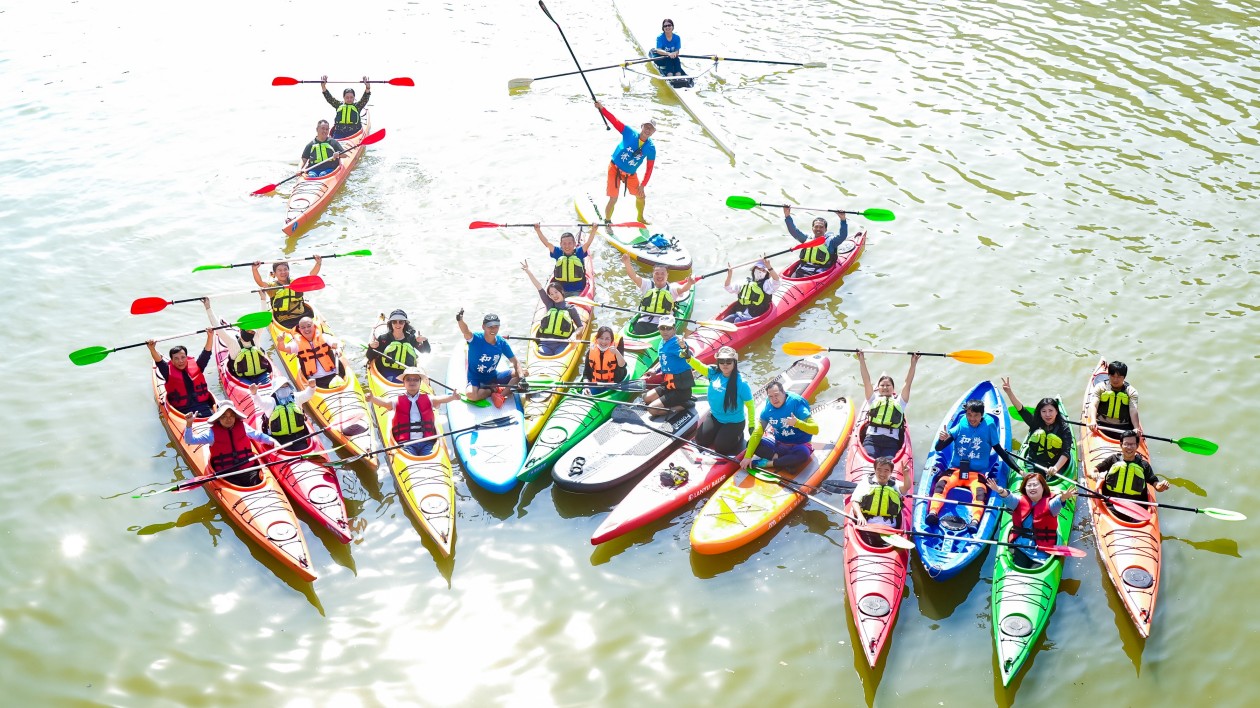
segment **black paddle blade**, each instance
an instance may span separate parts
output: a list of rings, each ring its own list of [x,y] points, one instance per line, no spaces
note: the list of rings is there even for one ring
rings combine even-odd
[[[853,492],[856,488],[856,483],[843,480],[826,480],[819,487],[824,491],[833,494],[848,494]]]
[[[477,428],[493,428],[504,427],[516,424],[516,419],[511,416],[505,416],[493,419],[477,424]]]

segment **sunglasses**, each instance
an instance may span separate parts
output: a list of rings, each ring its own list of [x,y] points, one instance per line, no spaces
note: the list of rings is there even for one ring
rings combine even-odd
[[[672,24],[663,24],[662,26],[663,30],[665,28],[671,28],[675,26]]]
[[[716,361],[720,365],[733,365],[737,362],[732,359],[720,359]]]

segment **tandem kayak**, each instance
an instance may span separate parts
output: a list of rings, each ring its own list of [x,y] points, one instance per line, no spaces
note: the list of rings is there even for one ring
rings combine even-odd
[[[506,417],[510,419],[511,424],[499,427],[483,428],[457,433],[451,436],[459,461],[472,479],[482,488],[495,493],[506,493],[515,487],[526,457],[527,446],[521,405],[518,395],[508,395],[500,408],[486,400],[486,405],[478,406],[459,398],[445,405],[449,431],[460,430],[493,420]],[[467,354],[468,346],[465,341],[452,356],[448,365],[446,383],[456,392],[463,393],[467,386]],[[505,358],[500,361],[500,371],[509,363]]]
[[[995,508],[987,508],[982,511],[975,532],[967,531],[967,521],[977,511],[975,507],[961,506],[956,502],[973,503],[972,493],[966,486],[959,486],[950,490],[938,514],[940,523],[929,526],[926,519],[934,485],[946,473],[953,451],[952,442],[943,449],[929,452],[916,487],[916,497],[913,509],[913,525],[916,549],[923,565],[931,578],[944,581],[984,554],[988,544],[970,543],[971,538],[992,539],[998,522],[998,513]],[[963,403],[974,398],[983,401],[987,416],[998,428],[1000,445],[1010,450],[1011,436],[1011,423],[1006,401],[1001,392],[988,381],[982,381],[958,399],[944,418],[938,431],[945,430],[964,418]],[[1003,460],[990,450],[989,464],[983,473],[1002,487],[1008,486],[1009,469]],[[997,494],[989,490],[983,503],[989,507],[998,507]]]
[[[763,480],[741,469],[726,480],[708,500],[694,522],[690,536],[692,549],[701,554],[719,554],[733,550],[757,538],[774,527],[802,502],[806,497],[774,481]],[[819,434],[813,437],[813,454],[810,461],[794,471],[775,468],[773,472],[807,487],[816,487],[827,478],[841,457],[854,424],[855,411],[852,402],[843,396],[812,407],[812,416],[819,426]]]
[[[312,223],[324,210],[347,178],[365,151],[366,147],[358,147],[349,150],[345,153],[338,167],[329,173],[319,177],[303,177],[293,189],[288,199],[285,221],[282,231],[287,235],[292,236]],[[346,137],[337,139],[344,149],[360,143],[371,133],[369,111],[361,112],[361,130]]]
[[[1097,497],[1091,497],[1088,504],[1099,555],[1110,579],[1139,634],[1145,638],[1151,630],[1162,564],[1161,538],[1157,508],[1151,505],[1149,520],[1139,523],[1118,515]],[[1101,431],[1091,433],[1088,428],[1082,428],[1080,444],[1081,470],[1091,471],[1107,457],[1120,451],[1120,441]],[[1092,412],[1087,410],[1090,388],[1107,379],[1107,362],[1104,358],[1093,372],[1086,388],[1082,416],[1083,421],[1092,419]],[[1085,484],[1093,491],[1101,493],[1103,480],[1095,480],[1086,474]],[[1139,436],[1139,452],[1147,461],[1151,461],[1145,437]],[[1148,501],[1156,502],[1154,490],[1147,486]]]
[[[1046,562],[1026,567],[1016,559],[1027,560],[1008,546],[997,546],[996,550],[991,594],[992,624],[1003,685],[1007,685],[1024,664],[1036,639],[1040,636],[1047,624],[1056,598],[1063,570],[1063,557],[1049,556]],[[1048,477],[1049,494],[1057,494],[1074,488],[1072,481],[1078,474],[1076,447],[1072,440],[1063,441],[1069,454],[1069,462],[1058,476]],[[1069,542],[1076,508],[1076,498],[1063,504],[1058,517],[1058,544],[1065,545]],[[1000,542],[1009,540],[1014,519],[1010,513],[1002,513],[997,538]],[[1061,400],[1059,402],[1059,417],[1066,420]],[[1025,438],[1023,449],[1029,450],[1029,438]],[[1021,473],[1029,470],[1012,470]]]
[[[591,543],[597,545],[629,532],[666,515],[702,496],[725,480],[737,469],[736,465],[724,459],[705,454],[698,455],[688,445],[674,450],[669,457],[652,469],[607,516],[592,536]],[[796,360],[788,369],[778,374],[753,395],[758,407],[766,400],[768,383],[780,382],[787,391],[811,400],[823,381],[830,366],[830,360],[823,356],[814,356]],[[660,472],[671,472],[669,484],[663,483]]]
[[[309,549],[295,513],[279,484],[267,468],[260,469],[260,482],[253,486],[238,486],[225,478],[206,482],[203,486],[208,496],[218,504],[225,517],[261,548],[304,581],[314,581],[317,577],[312,567]],[[155,399],[163,424],[176,448],[188,465],[193,477],[209,473],[209,445],[190,446],[184,442],[183,435],[186,425],[184,415],[166,404],[165,379],[154,365],[151,376]],[[205,419],[195,419],[192,424],[199,430],[210,425]]]
[[[579,373],[588,344],[585,337],[592,332],[593,315],[591,306],[575,305],[582,318],[582,325],[571,334],[567,346],[554,354],[543,354],[537,341],[528,341],[522,363],[530,381],[569,382]],[[521,398],[527,442],[533,442],[561,398],[550,392],[539,390],[522,394]],[[593,300],[595,293],[595,276],[593,248],[584,260],[587,284],[579,296]],[[537,338],[542,319],[546,311],[540,298],[533,317],[530,336]],[[546,383],[534,383],[534,388],[546,388]]]
[[[879,661],[896,619],[905,586],[909,559],[908,551],[891,546],[872,533],[863,534],[851,520],[845,519],[844,576],[850,610],[863,652],[870,667],[874,668]],[[851,437],[846,455],[846,479],[859,484],[874,475],[874,461],[862,447],[868,423],[868,403],[864,404],[859,424]],[[914,463],[908,423],[902,427],[902,446],[894,457],[892,482],[899,488],[904,478],[913,481]],[[911,521],[910,505],[903,499],[900,528],[909,530]],[[846,509],[852,496],[845,498]]]

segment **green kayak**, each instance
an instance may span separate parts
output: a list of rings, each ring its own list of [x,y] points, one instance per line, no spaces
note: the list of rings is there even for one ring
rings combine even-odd
[[[1021,567],[1015,563],[1016,552],[1009,546],[998,546],[995,558],[992,587],[992,622],[1003,686],[1008,685],[1027,659],[1033,645],[1046,626],[1057,594],[1062,574],[1063,558],[1052,556],[1044,563],[1030,568]],[[1070,461],[1063,471],[1063,477],[1053,477],[1048,480],[1051,493],[1058,493],[1075,486],[1068,480],[1076,477],[1078,471],[1076,446],[1071,439],[1062,442],[1069,452]],[[1063,505],[1058,517],[1058,544],[1068,544],[1076,507],[1076,498]],[[997,540],[1009,539],[1013,521],[1011,513],[1002,513]],[[1059,417],[1066,418],[1061,401],[1058,402]],[[1011,488],[1017,488],[1017,479],[1012,475]],[[1029,441],[1026,437],[1023,448],[1028,451]]]
[[[616,404],[566,397],[557,404],[533,443],[518,479],[531,482],[550,469],[561,456],[611,417]],[[646,347],[635,352],[628,347],[624,354],[627,366],[627,381],[639,380],[658,360],[661,341],[658,333],[641,336],[632,333],[633,325],[638,319],[637,314],[624,327],[621,334],[625,341],[639,341]],[[675,316],[681,318],[690,317],[694,300],[694,290],[689,290],[675,306]],[[597,393],[595,397],[611,401],[628,401],[639,394],[620,390]]]

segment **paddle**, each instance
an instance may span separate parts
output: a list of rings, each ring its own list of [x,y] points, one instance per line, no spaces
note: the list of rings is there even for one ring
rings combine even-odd
[[[805,211],[829,212],[833,213],[838,211],[845,214],[859,215],[871,221],[881,222],[892,221],[896,218],[891,210],[873,208],[860,211],[855,211],[793,206],[794,205],[760,203],[749,197],[743,196],[732,196],[727,198],[726,205],[731,208],[747,210],[757,207],[788,207]]]
[[[306,170],[300,171],[276,183],[267,185],[250,193],[255,196],[271,193],[280,185],[302,176],[308,171],[324,165],[337,159],[341,155],[351,150],[379,142],[385,138],[385,129],[381,129],[364,137],[361,142],[356,145],[346,147],[336,152],[330,157],[314,165],[308,166]]]
[[[583,81],[587,88],[592,100],[598,102],[581,66],[566,37],[563,30],[545,6],[543,0],[539,0],[539,6],[547,17],[550,20],[555,24],[570,54],[574,61],[578,71],[582,76]],[[596,107],[607,130],[612,129],[602,112]]]
[[[518,423],[513,416],[505,416],[484,421],[477,424],[432,435],[365,452],[339,461],[328,463],[342,466],[354,463],[366,457],[382,454],[396,449],[437,439],[447,436],[484,428],[495,428],[506,427]]]
[[[266,328],[272,320],[272,313],[268,311],[245,314],[234,324],[221,325],[191,332],[161,337],[152,341],[157,342],[166,341],[226,328],[251,329],[249,330]],[[127,349],[146,346],[148,341],[111,348],[96,346],[88,347],[71,352],[69,356],[71,362],[77,366],[83,366],[96,363],[103,360],[111,353]]]
[[[988,352],[977,350],[962,350],[946,353],[916,352],[897,350],[871,349],[861,349],[863,353],[898,354],[943,357],[951,358],[964,363],[982,365],[991,363],[994,359],[994,355]],[[825,352],[833,352],[856,353],[859,349],[849,348],[828,348],[817,344],[799,341],[786,343],[782,348],[785,353],[794,356],[805,356]]]
[[[982,544],[998,546],[1007,546],[1015,548],[1026,549],[1026,547],[1018,544],[986,539],[964,537],[915,531],[909,531],[911,535],[959,541],[969,544]],[[1072,557],[1076,558],[1085,557],[1086,554],[1084,550],[1068,545],[1056,545],[1052,546],[1037,546],[1037,549],[1051,556]]]
[[[180,492],[199,487],[210,481],[260,469],[267,465],[257,466],[218,473],[211,473],[184,480],[164,489],[150,490],[137,495],[132,495],[132,498],[142,498],[168,492]],[[279,447],[285,447],[299,441],[313,437],[327,430],[327,426],[290,441]],[[258,460],[281,448],[270,448],[245,460],[240,464],[247,464]],[[291,459],[325,456],[330,450],[322,449],[301,455],[294,455]]]
[[[532,227],[536,224],[502,224],[485,221],[472,221],[469,226],[470,230],[476,229],[499,228],[517,228]],[[595,226],[592,224],[578,223],[580,224],[539,224],[540,227],[555,228],[577,228],[590,227]],[[610,226],[616,228],[645,228],[646,224],[639,222],[624,222],[613,224],[600,224],[603,226]]]
[[[826,68],[825,62],[808,62],[804,63],[770,60],[729,58],[712,55],[689,55],[679,54],[678,57],[683,58],[702,59],[714,61],[723,61],[749,63],[757,63],[775,65],[781,65],[794,66],[808,68]]]
[[[549,393],[556,396],[561,396],[591,401],[599,403],[651,410],[661,410],[660,408],[656,408],[643,404],[585,395],[551,388],[543,388],[541,389],[530,389],[529,393]],[[617,390],[615,389],[605,389],[608,390]]]
[[[200,265],[194,268],[192,272],[198,272],[211,270],[236,268],[255,265],[252,261],[243,263],[229,264],[214,264]],[[342,257],[358,257],[371,256],[372,252],[368,249],[362,249],[344,253],[322,255],[318,258],[327,259]],[[281,260],[275,262],[288,263],[315,260],[315,256],[302,258]]]
[[[1175,439],[1151,435],[1144,432],[1140,434],[1142,438],[1167,442],[1175,444],[1184,451],[1194,454],[1208,456],[1214,455],[1220,447],[1216,442],[1194,437]],[[1114,433],[1120,434],[1128,431],[1120,429],[1099,425],[1099,429]],[[1087,423],[1065,419],[1066,423],[1082,427],[1088,427]]]
[[[999,445],[994,445],[992,449],[1013,469],[1019,469],[1019,465],[1014,460],[1021,460],[1033,466],[1038,471],[1053,477],[1061,478],[1071,483],[1078,488],[1080,494],[1102,500],[1113,510],[1132,518],[1137,523],[1145,522],[1150,519],[1150,513],[1135,502],[1131,500],[1110,497],[1097,493],[1078,481],[1051,471],[1028,458],[1009,451]]]
[[[624,391],[641,392],[646,390],[646,384],[642,379],[636,380],[612,383],[600,382],[575,382],[541,381],[526,380],[531,387],[536,386],[540,388],[530,388],[529,391],[535,392],[540,390],[568,388],[581,388]]]
[[[826,242],[826,237],[817,237],[784,250],[769,254],[765,258],[769,258],[795,251],[807,249],[822,245]],[[703,279],[725,273],[728,271],[724,268],[713,272],[698,276],[694,275],[690,277],[693,282],[698,282]],[[758,258],[747,262],[734,265],[730,268],[737,268],[756,263],[763,259]]]
[[[278,76],[272,79],[271,86],[289,86],[301,84],[315,84],[322,83],[345,84],[387,84],[396,86],[415,87],[414,80],[408,77],[398,77],[387,80],[353,81],[330,81],[324,82],[320,80],[300,80],[290,77]]]
[[[569,303],[591,307],[597,307],[639,314],[655,314],[632,308],[625,308],[596,302],[588,298],[580,296],[572,296],[565,299]],[[734,324],[722,321],[698,320],[675,317],[676,320],[687,322],[725,332],[734,332],[739,329]]]
[[[561,73],[533,78],[517,78],[509,80],[509,90],[516,89],[529,88],[533,81],[569,76],[594,72],[614,68],[624,68],[633,65],[656,61],[656,58],[638,58],[640,59],[629,60],[615,64],[570,72]]]
[[[326,285],[319,275],[298,277],[286,285],[279,285],[258,289],[235,291],[208,296],[204,297],[220,297],[228,295],[251,293],[257,293],[284,288],[303,293],[322,289]],[[170,305],[201,301],[203,297],[188,298],[173,300],[168,300],[157,296],[138,298],[132,302],[129,313],[133,315],[149,314],[158,312]]]

